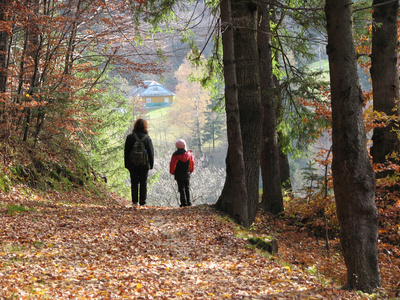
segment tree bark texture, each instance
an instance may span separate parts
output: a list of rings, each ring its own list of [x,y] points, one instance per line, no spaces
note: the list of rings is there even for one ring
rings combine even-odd
[[[259,79],[259,61],[257,41],[257,2],[250,0],[234,0],[232,3],[232,18],[234,29],[234,46],[236,66],[236,73],[238,85],[238,96],[240,116],[240,125],[242,137],[244,164],[245,162],[245,173],[248,203],[248,211],[250,224],[254,221],[259,207],[259,187],[260,159],[260,144],[262,129],[262,107],[260,98]]]
[[[231,17],[231,0],[223,0],[220,5],[221,11],[221,25],[223,49],[223,56],[225,84],[225,99],[227,122],[227,127],[228,149],[226,161],[226,178],[223,190],[216,204],[216,207],[232,216],[238,223],[248,227],[251,225],[248,218],[248,209],[247,192],[245,174],[245,168],[242,147],[242,141],[240,124],[239,109],[236,74],[236,67],[234,51],[234,44],[233,29]]]
[[[327,20],[328,42],[327,50],[329,58],[332,102],[332,112],[333,160],[332,164],[333,182],[338,218],[340,225],[340,238],[345,262],[347,269],[347,287],[369,292],[380,285],[380,275],[378,265],[377,239],[378,235],[378,214],[374,199],[375,187],[375,177],[368,154],[366,143],[366,135],[362,111],[363,97],[359,82],[357,71],[357,58],[352,31],[352,2],[348,0],[326,0],[325,12]]]
[[[281,185],[287,190],[291,191],[292,189],[290,173],[290,169],[289,160],[288,154],[283,151],[283,147],[281,144],[284,138],[282,132],[278,132],[278,136],[279,158],[280,176],[281,180]],[[283,122],[283,100],[281,94],[280,96],[280,91],[276,91],[277,101],[275,114],[277,119],[277,128],[281,122]],[[274,75],[274,84],[276,88],[279,83],[278,79]]]
[[[259,66],[261,98],[261,102],[263,107],[263,112],[262,133],[260,163],[262,172],[263,192],[261,208],[276,215],[283,211],[283,201],[281,185],[280,170],[279,160],[280,160],[276,126],[276,102],[272,64],[271,34],[270,21],[270,12],[268,4],[261,1],[258,5],[259,9],[258,34],[257,38],[260,61]]]
[[[279,162],[280,174],[281,184],[284,189],[288,191],[291,191],[292,189],[290,173],[290,168],[288,154],[283,152],[279,144],[280,138],[279,139],[280,134],[278,131],[278,137],[279,157]]]
[[[6,90],[7,77],[7,72],[8,50],[9,38],[11,34],[11,32],[7,32],[7,31],[3,29],[0,33],[0,92],[4,93]],[[1,0],[0,3],[0,20],[1,22],[5,22],[7,21],[5,12],[7,5],[8,1],[6,0]]]
[[[373,106],[375,111],[383,112],[387,115],[399,116],[399,109],[397,108],[399,96],[398,46],[397,21],[398,19],[399,5],[398,1],[389,2],[385,0],[373,0],[373,29],[372,44],[371,67],[370,71],[371,75],[373,91]],[[371,153],[374,163],[384,163],[386,160],[386,156],[394,151],[399,152],[399,141],[398,134],[393,131],[394,121],[387,126],[382,128],[375,128],[372,136],[373,144],[371,148]],[[379,176],[385,174],[377,174]]]

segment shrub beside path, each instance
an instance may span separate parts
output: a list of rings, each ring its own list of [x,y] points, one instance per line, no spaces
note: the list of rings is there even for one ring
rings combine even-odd
[[[354,292],[343,291],[336,285],[317,275],[285,262],[278,256],[268,255],[252,247],[238,232],[240,228],[209,206],[196,206],[185,208],[138,207],[132,210],[126,200],[111,196],[106,200],[82,193],[71,193],[25,194],[16,190],[10,194],[1,194],[0,209],[0,299],[295,299],[367,299],[369,295],[360,295]]]

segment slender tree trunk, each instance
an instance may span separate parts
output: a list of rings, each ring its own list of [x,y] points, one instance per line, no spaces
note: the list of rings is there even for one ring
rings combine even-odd
[[[278,131],[278,137],[279,157],[279,164],[280,174],[281,184],[284,189],[290,191],[292,190],[291,180],[290,173],[290,167],[288,154],[284,153],[280,146],[279,145],[280,137],[279,139],[280,134]]]
[[[281,184],[284,189],[287,190],[291,191],[292,189],[290,173],[290,167],[288,154],[283,151],[281,144],[283,134],[282,133],[278,131],[278,137],[279,159],[279,164]],[[277,123],[277,127],[279,126],[280,122],[283,122],[283,114],[282,101],[282,97],[278,97],[277,101],[276,110]],[[275,87],[277,84],[277,80],[275,76],[274,77]],[[279,94],[278,91],[277,94]]]
[[[397,24],[399,9],[399,1],[373,0],[373,33],[372,37],[371,74],[373,93],[373,105],[375,111],[383,112],[387,115],[399,116],[399,108],[397,107],[399,98],[399,82],[398,59],[398,43]],[[395,151],[399,153],[399,142],[398,133],[392,129],[397,127],[396,122],[391,122],[386,127],[374,129],[372,140],[374,145],[370,148],[374,163],[385,163],[387,155]],[[386,172],[379,174],[378,172],[377,176],[384,177]]]
[[[8,109],[8,106],[11,100],[6,94],[7,89],[8,71],[9,44],[12,33],[5,30],[1,30],[0,33],[0,98],[1,102],[0,107],[0,140],[4,141],[3,156],[3,161],[5,165],[8,157],[8,141],[11,135],[11,128],[10,123],[11,113]],[[7,19],[6,15],[8,0],[0,0],[0,22],[6,23]]]
[[[248,197],[248,210],[250,224],[254,221],[258,210],[260,199],[259,192],[260,184],[259,180],[260,176],[260,144],[262,132],[262,108],[260,96],[259,79],[259,59],[257,41],[257,2],[252,0],[236,0],[232,1],[234,26],[235,26],[234,37],[235,43],[236,73],[238,85],[238,96],[240,115],[240,126],[242,135],[243,155],[245,164],[247,193]]]
[[[198,150],[200,154],[202,153],[201,142],[201,136],[200,121],[199,112],[198,103],[198,99],[196,95],[195,98],[195,106],[196,124],[196,132],[197,138]]]
[[[28,94],[32,94],[32,91],[36,88],[38,75],[40,43],[39,44],[38,26],[35,20],[37,15],[39,11],[39,0],[29,0],[25,3],[30,10],[31,8],[31,13],[28,20],[28,26],[26,29],[26,48],[24,49],[26,54],[25,62],[25,66],[21,68],[22,72],[22,82],[28,83],[28,89],[20,88],[23,93],[27,92]],[[30,107],[25,110],[25,117],[24,128],[23,141],[27,141],[28,137],[28,133],[31,126],[31,121],[33,117],[33,111]],[[29,99],[26,101],[30,101]]]
[[[282,133],[278,131],[278,137],[279,159],[279,164],[281,184],[284,189],[288,190],[292,190],[290,174],[290,170],[289,159],[288,154],[284,152],[281,145],[282,137]],[[283,99],[279,96],[281,92],[277,89],[279,82],[275,74],[273,77],[275,89],[276,91],[275,96],[277,97],[276,110],[275,114],[277,121],[277,128],[283,120],[283,104],[282,106]],[[271,20],[275,23],[281,22],[281,20],[277,20],[276,9],[270,10],[270,16]],[[276,50],[272,53],[273,57],[278,57],[278,51]]]
[[[0,32],[0,92],[3,93],[6,91],[7,73],[7,59],[9,36],[12,33],[5,31],[7,30],[3,30],[1,31]],[[1,0],[0,3],[0,20],[1,22],[5,22],[7,21],[5,13],[5,11],[8,1],[6,0]]]
[[[28,30],[25,30],[24,42],[22,51],[21,52],[21,59],[19,64],[19,68],[18,85],[17,92],[16,103],[20,103],[21,101],[22,96],[26,92],[24,86],[28,85],[27,84],[26,79],[26,60],[29,37],[28,34]],[[24,135],[24,132],[26,132],[26,119],[24,120],[23,116],[19,116],[18,119],[16,126],[16,131]],[[22,123],[22,127],[21,129],[19,128]],[[25,116],[26,114],[26,109],[24,112]]]
[[[215,125],[213,121],[212,126],[212,140],[213,150],[215,150]]]
[[[370,293],[375,288],[380,286],[380,275],[378,265],[378,252],[377,248],[378,228],[378,214],[374,199],[375,187],[375,177],[368,154],[366,143],[366,135],[362,111],[363,97],[359,82],[357,71],[357,57],[352,30],[352,0],[326,0],[325,12],[327,20],[328,42],[327,50],[329,58],[332,105],[332,116],[333,160],[332,164],[333,180],[338,219],[340,224],[340,238],[345,262],[347,269],[347,287],[361,290]]]
[[[75,21],[72,23],[70,37],[68,44],[68,47],[67,54],[65,58],[65,63],[64,72],[65,76],[70,74],[73,63],[73,55],[75,50],[76,44],[76,38],[78,30],[78,21]],[[79,0],[78,1],[76,5],[75,15],[74,17],[78,18],[78,15],[82,12],[80,11],[82,2],[83,1]]]
[[[223,49],[223,56],[225,84],[225,99],[227,122],[228,151],[226,159],[226,179],[223,190],[216,204],[217,208],[231,215],[238,223],[248,227],[252,224],[249,221],[247,207],[248,203],[247,198],[247,192],[245,176],[245,168],[242,147],[238,98],[237,90],[236,69],[234,50],[233,25],[231,15],[231,0],[222,0],[220,5],[221,13],[221,25]]]
[[[281,186],[279,159],[280,152],[278,146],[276,123],[276,106],[273,74],[271,42],[270,15],[269,5],[264,2],[260,1],[258,5],[259,9],[258,34],[257,38],[258,44],[258,50],[260,58],[260,62],[259,66],[260,70],[261,101],[263,106],[263,121],[261,145],[261,154],[260,158],[262,174],[263,188],[263,193],[261,205],[263,209],[276,215],[283,211],[283,200]]]

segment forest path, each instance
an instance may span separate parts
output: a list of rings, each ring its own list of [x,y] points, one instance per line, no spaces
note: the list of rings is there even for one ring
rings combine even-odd
[[[7,204],[7,199],[2,199],[0,209],[0,294],[0,299],[99,299],[311,299],[361,299],[356,294],[339,290],[331,284],[322,284],[319,278],[280,261],[277,256],[270,256],[252,248],[246,240],[237,236],[238,226],[230,222],[209,206],[196,206],[184,208],[138,207],[133,209],[122,205],[88,204],[81,200],[74,204],[56,203],[52,200],[28,199],[22,195],[20,199]],[[10,212],[12,204],[25,209]]]

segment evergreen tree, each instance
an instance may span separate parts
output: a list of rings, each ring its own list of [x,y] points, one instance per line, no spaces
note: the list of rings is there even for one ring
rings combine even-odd
[[[371,149],[371,153],[374,163],[385,163],[388,155],[394,153],[399,153],[400,147],[400,143],[397,130],[398,128],[398,119],[400,112],[398,105],[399,93],[398,44],[398,25],[399,1],[392,1],[374,0],[373,5],[372,43],[371,66],[370,70],[373,89],[373,106],[376,111],[385,113],[388,116],[393,116],[392,120],[385,126],[380,126],[374,129],[372,138],[373,142]],[[387,172],[378,173],[378,177],[385,177]]]
[[[375,175],[370,160],[367,148],[365,126],[363,120],[363,96],[359,83],[357,68],[357,55],[354,43],[352,23],[352,4],[350,0],[327,0],[325,9],[326,13],[328,37],[328,48],[332,102],[332,135],[333,143],[332,147],[333,159],[332,166],[334,191],[338,218],[340,225],[340,239],[347,271],[347,282],[348,288],[361,290],[370,293],[381,284],[378,262],[378,213],[375,201]]]
[[[273,64],[271,36],[271,24],[270,13],[271,7],[265,3],[258,3],[259,10],[258,33],[257,37],[259,58],[260,58],[259,69],[260,77],[261,100],[263,107],[263,117],[261,147],[261,155],[260,159],[263,187],[263,192],[261,206],[264,210],[277,214],[283,211],[283,200],[281,186],[281,181],[279,164],[280,154],[278,145],[277,122],[276,112],[278,104],[276,100],[278,99],[275,95],[275,89],[273,71]]]
[[[107,178],[107,183],[112,190],[117,192],[121,195],[130,196],[129,175],[124,166],[124,146],[126,137],[132,129],[134,120],[143,115],[143,103],[136,103],[127,97],[128,91],[132,88],[125,79],[116,77],[111,79],[105,80],[104,85],[107,89],[107,93],[101,95],[95,96],[97,105],[90,106],[90,110],[94,118],[98,119],[100,122],[93,135],[86,135],[82,137],[86,147],[89,159],[95,170],[103,176]]]

